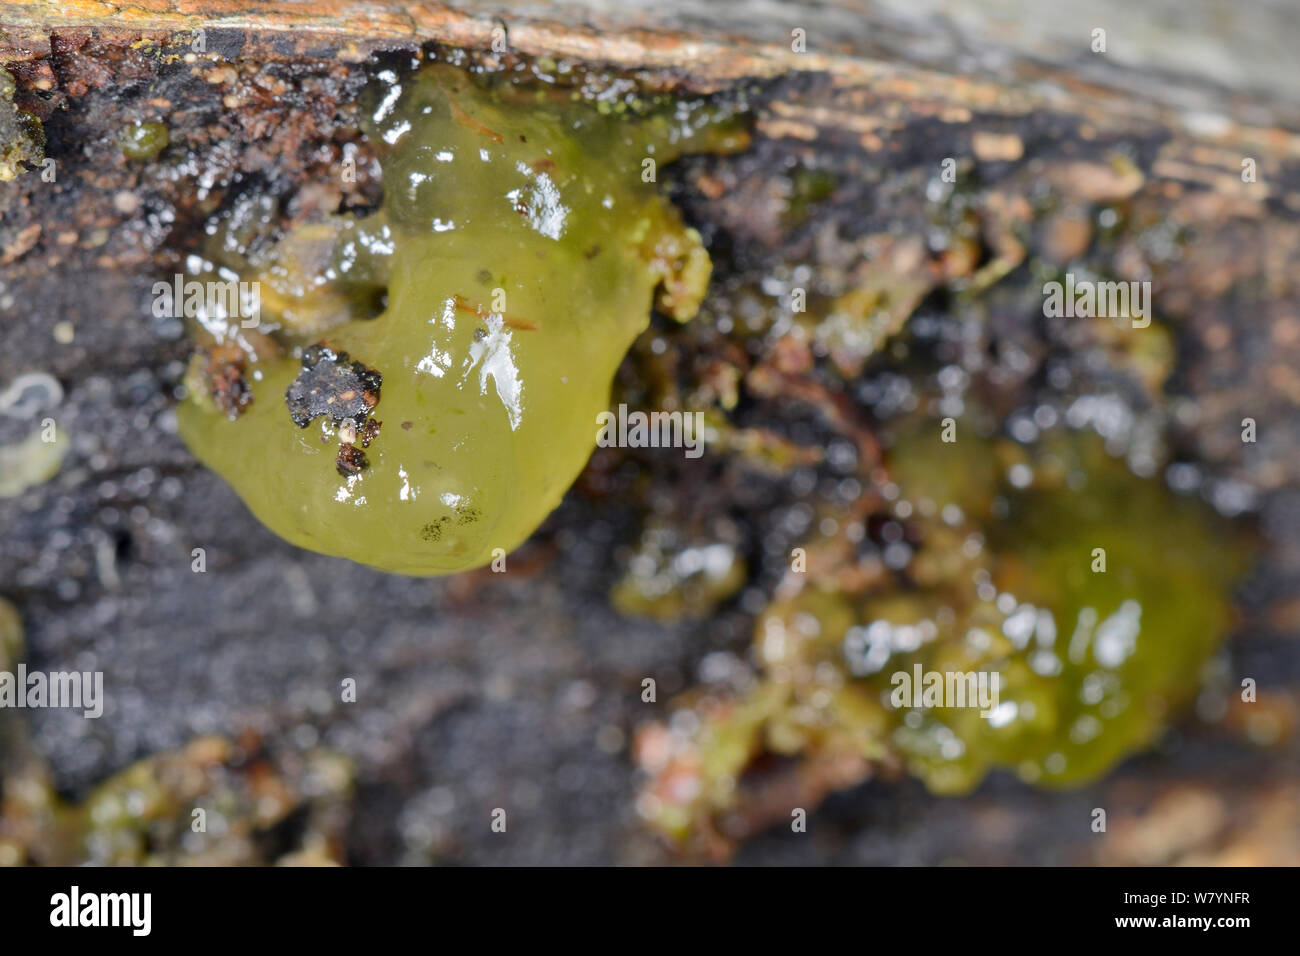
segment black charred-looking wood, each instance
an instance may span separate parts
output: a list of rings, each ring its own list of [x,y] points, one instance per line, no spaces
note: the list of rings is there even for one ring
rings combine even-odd
[[[327,416],[336,427],[346,420],[362,424],[379,401],[382,382],[382,374],[358,361],[352,361],[347,352],[335,352],[322,342],[307,348],[302,355],[302,370],[286,391],[286,404],[294,423],[303,428],[319,416]]]

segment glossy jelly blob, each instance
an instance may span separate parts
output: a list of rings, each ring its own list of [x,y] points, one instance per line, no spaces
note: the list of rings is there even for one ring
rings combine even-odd
[[[660,310],[682,321],[694,316],[712,268],[698,236],[656,189],[657,167],[688,151],[739,149],[745,138],[733,121],[703,102],[674,101],[658,108],[599,111],[568,90],[531,88],[438,64],[402,81],[387,72],[362,125],[382,164],[384,197],[380,211],[361,220],[339,217],[298,227],[268,250],[253,254],[257,202],[239,209],[215,230],[210,280],[235,261],[239,280],[259,282],[262,309],[257,329],[243,329],[235,316],[207,311],[199,335],[209,346],[192,367],[190,397],[179,410],[181,433],[198,458],[224,476],[265,525],[296,545],[401,573],[432,576],[481,566],[523,542],[559,502],[591,453],[614,373],[635,337],[646,328],[656,291]]]

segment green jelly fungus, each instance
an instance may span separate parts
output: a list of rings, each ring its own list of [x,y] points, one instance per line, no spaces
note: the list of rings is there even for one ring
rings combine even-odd
[[[157,158],[167,146],[169,142],[168,126],[160,122],[133,122],[122,128],[119,134],[119,143],[124,154],[129,160],[144,161],[151,161]]]
[[[1205,663],[1232,625],[1231,584],[1247,566],[1249,539],[1197,501],[1173,496],[1159,480],[1137,478],[1089,432],[1059,432],[1032,449],[966,437],[956,444],[942,444],[936,427],[895,444],[888,463],[901,497],[919,508],[910,521],[921,538],[902,585],[878,587],[861,594],[819,589],[816,582],[767,608],[756,625],[755,652],[766,676],[756,689],[700,732],[701,799],[726,807],[733,796],[714,794],[714,781],[734,780],[759,750],[835,758],[898,759],[938,794],[966,794],[999,767],[1041,786],[1066,787],[1096,779],[1122,758],[1149,745],[1201,686]],[[947,677],[997,675],[997,694],[985,696],[967,679],[967,703],[951,700]],[[688,824],[681,809],[668,807],[659,824],[676,833]],[[943,690],[927,700],[929,675],[943,676]],[[1022,482],[1014,487],[1004,477],[1018,464]]]
[[[45,136],[41,123],[35,116],[19,109],[13,104],[17,90],[15,81],[7,70],[0,68],[0,182],[12,181],[21,173],[26,165],[36,166],[41,165],[44,159]]]
[[[208,279],[234,271],[260,288],[260,320],[255,331],[207,310],[198,336],[210,346],[191,365],[190,398],[179,409],[181,432],[194,454],[224,477],[266,526],[299,546],[412,576],[453,573],[485,564],[523,542],[558,503],[589,457],[617,366],[648,320],[656,289],[659,309],[682,322],[695,315],[712,267],[699,239],[653,185],[655,166],[691,151],[739,149],[745,136],[722,110],[700,101],[606,115],[558,90],[542,91],[433,64],[401,83],[391,73],[363,114],[363,128],[383,167],[383,207],[363,219],[341,216],[297,227],[267,249],[258,249],[252,212],[236,212],[217,231]]]

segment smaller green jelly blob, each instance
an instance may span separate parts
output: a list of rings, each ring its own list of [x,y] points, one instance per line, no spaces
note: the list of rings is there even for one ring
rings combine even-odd
[[[119,133],[118,140],[124,155],[130,160],[139,161],[151,161],[157,158],[167,146],[169,142],[169,128],[162,122],[137,122],[124,126]]]
[[[978,555],[956,558],[973,540],[930,521],[938,550],[920,553],[913,569],[920,586],[858,600],[847,608],[856,630],[836,626],[847,667],[893,727],[889,743],[935,793],[967,793],[993,768],[1010,769],[1027,781],[1045,786],[1071,786],[1097,778],[1123,757],[1148,745],[1200,688],[1202,666],[1232,625],[1231,586],[1245,568],[1246,545],[1242,535],[1199,502],[1175,496],[1157,480],[1138,478],[1104,451],[1101,440],[1089,432],[1056,433],[1028,453],[1007,443],[998,448],[968,437],[962,455],[929,432],[900,443],[892,451],[892,473],[902,492],[932,511],[954,503],[972,518],[1000,499],[997,516],[978,518],[985,539]],[[917,680],[919,674],[997,674],[999,685],[995,708],[926,704]],[[988,463],[1018,457],[1033,479],[1026,487],[1012,487]],[[938,447],[949,449],[948,468],[937,469]]]
[[[660,794],[653,822],[676,839],[687,839],[698,822],[735,804],[737,780],[760,752],[800,757],[821,766],[855,766],[854,761],[899,762],[937,794],[969,793],[993,770],[1004,769],[1039,787],[1071,787],[1096,779],[1125,757],[1151,745],[1201,688],[1204,665],[1233,625],[1232,589],[1250,557],[1250,538],[1198,501],[1172,494],[1161,481],[1134,476],[1091,432],[1053,431],[1031,447],[976,438],[970,423],[957,443],[942,443],[938,426],[928,423],[899,439],[888,454],[889,475],[912,510],[907,521],[915,551],[904,573],[852,594],[816,580],[767,607],[755,625],[754,654],[763,676],[747,694],[700,710],[689,766],[700,786],[679,801]],[[965,677],[966,701],[948,692],[948,676],[997,677],[997,695],[984,698]],[[944,679],[942,693],[927,699],[925,687],[933,674]]]
[[[12,181],[21,173],[26,165],[36,166],[41,164],[44,158],[45,137],[42,125],[35,116],[17,108],[13,103],[17,88],[14,79],[6,69],[0,68],[0,182]]]

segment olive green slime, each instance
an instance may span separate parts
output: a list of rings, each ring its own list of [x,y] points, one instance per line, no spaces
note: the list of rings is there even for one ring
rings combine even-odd
[[[656,291],[660,309],[680,321],[695,315],[711,269],[697,233],[684,225],[647,172],[686,152],[735,148],[744,136],[702,100],[607,114],[561,91],[534,89],[434,65],[401,82],[391,74],[364,111],[364,129],[382,164],[384,199],[380,211],[360,220],[339,216],[292,230],[267,256],[247,256],[239,277],[261,283],[261,321],[255,333],[205,320],[198,336],[210,344],[239,346],[249,359],[243,374],[253,400],[232,420],[218,410],[207,388],[193,386],[179,413],[181,433],[193,452],[231,484],[263,524],[301,547],[412,576],[452,573],[484,565],[522,543],[557,505],[590,456],[615,370],[634,340],[647,326]],[[383,427],[364,450],[365,467],[350,476],[336,466],[340,425],[324,415],[299,428],[286,406],[285,392],[303,370],[302,349],[319,341],[383,377],[371,418]],[[226,249],[239,245],[248,222],[235,216],[216,239]]]
[[[157,122],[134,122],[123,127],[119,134],[119,143],[125,157],[130,160],[141,161],[156,160],[169,143],[169,130],[165,123]]]

